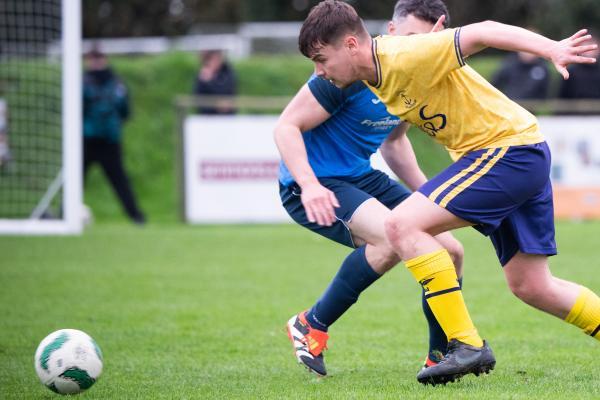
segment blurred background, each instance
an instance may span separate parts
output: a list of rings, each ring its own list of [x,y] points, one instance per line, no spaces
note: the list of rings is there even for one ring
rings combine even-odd
[[[177,223],[186,218],[186,179],[184,131],[189,116],[195,114],[237,114],[218,117],[234,119],[251,114],[276,116],[311,74],[312,64],[298,53],[296,42],[301,23],[317,0],[176,0],[158,1],[136,0],[87,0],[82,3],[82,55],[99,52],[127,91],[129,110],[120,135],[123,166],[130,185],[133,206],[122,205],[100,168],[90,166],[84,190],[84,201],[97,223],[133,220],[139,222]],[[452,27],[488,19],[527,27],[555,39],[561,39],[583,27],[600,28],[600,11],[596,0],[509,0],[501,1],[447,0]],[[572,114],[598,115],[600,108],[594,94],[565,94],[558,74],[542,60],[532,60],[524,73],[543,84],[527,93],[500,72],[504,68],[510,68],[516,61],[502,52],[487,50],[469,60],[469,64],[508,95],[538,115]],[[445,151],[424,135],[412,130],[411,138],[423,169],[430,177],[448,164],[449,159]],[[365,21],[372,34],[383,34],[393,9],[395,1],[350,0]],[[201,74],[212,50],[227,64],[230,82],[223,89],[203,85]],[[575,153],[596,173],[600,160],[596,160],[596,147],[584,138],[573,144]],[[600,193],[594,192],[587,198],[593,208],[600,210]],[[263,171],[260,179],[269,181],[275,187],[275,175]],[[226,121],[224,129],[217,126],[214,134],[228,137]],[[558,166],[555,178],[565,177],[565,168]],[[272,170],[277,167],[272,161],[268,161]],[[578,130],[589,130],[589,123]],[[597,120],[592,120],[592,128],[598,125]],[[14,150],[6,159],[14,158]],[[588,88],[597,85],[588,81]]]
[[[137,0],[122,1],[92,0],[83,3],[83,23],[84,47],[98,42],[109,53],[116,69],[130,88],[135,109],[125,134],[126,158],[141,203],[152,221],[177,221],[180,215],[182,189],[178,188],[177,145],[179,127],[175,101],[178,95],[191,93],[199,62],[197,52],[207,48],[223,47],[237,75],[237,94],[243,96],[292,96],[306,80],[312,69],[311,63],[298,53],[296,41],[301,22],[318,1],[300,0],[281,1],[265,0],[175,0],[156,2]],[[600,10],[593,0],[509,0],[505,1],[447,0],[452,27],[488,19],[534,28],[552,38],[561,38],[583,27],[600,27]],[[100,183],[101,177],[92,174],[86,188],[85,202],[91,206],[98,221],[123,217],[109,188]],[[373,34],[384,33],[386,22],[391,16],[395,1],[378,1],[355,0],[350,2],[364,18]],[[413,132],[411,138],[417,150],[421,165],[428,175],[434,174],[450,162],[444,151],[423,135]],[[505,54],[487,50],[469,61],[486,79],[492,79],[501,66]],[[550,69],[550,83],[544,98],[557,98],[560,90],[559,75]],[[547,109],[537,107],[540,113],[548,113]]]
[[[221,31],[235,32],[240,24],[251,22],[302,21],[306,16],[310,8],[319,2],[314,0],[177,0],[155,1],[131,0],[86,0],[83,5],[83,32],[85,38],[110,37],[169,36]],[[582,26],[598,26],[600,19],[600,11],[595,0],[506,0],[501,2],[470,0],[446,0],[454,26],[486,19],[490,19],[522,26],[537,26],[543,33],[552,37],[561,37]],[[352,4],[364,19],[383,20],[390,18],[394,5],[394,1],[351,0],[347,2]]]

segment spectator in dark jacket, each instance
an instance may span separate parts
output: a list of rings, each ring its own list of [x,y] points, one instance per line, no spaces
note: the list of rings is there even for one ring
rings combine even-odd
[[[194,89],[194,94],[198,96],[207,95],[216,95],[231,96],[237,94],[237,85],[235,73],[231,66],[225,61],[224,54],[219,50],[209,50],[201,53],[201,67],[196,78]],[[213,107],[202,107],[197,110],[202,114],[234,114],[235,110],[230,102],[224,101],[217,104]]]
[[[125,210],[132,221],[142,225],[145,221],[145,216],[138,207],[123,164],[121,139],[122,135],[122,125],[129,116],[130,111],[128,92],[125,86],[108,65],[106,57],[100,50],[94,49],[85,56],[86,68],[83,79],[83,122],[84,144],[83,154],[84,162],[84,176],[86,176],[90,166],[95,163],[99,163],[119,198]]]
[[[508,97],[514,100],[543,99],[547,98],[550,79],[548,67],[544,60],[534,55],[523,52],[509,54],[504,61],[500,69],[493,77],[491,83]]]

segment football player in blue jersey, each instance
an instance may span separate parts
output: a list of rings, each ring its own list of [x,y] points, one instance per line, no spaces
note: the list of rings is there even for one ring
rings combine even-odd
[[[384,221],[390,214],[391,210],[428,180],[417,164],[412,147],[406,135],[408,125],[387,112],[386,108],[364,83],[358,82],[345,89],[338,88],[332,82],[313,76],[299,91],[282,113],[275,130],[275,139],[282,157],[279,180],[282,204],[290,215],[298,224],[332,240],[354,249],[343,262],[337,274],[319,300],[308,310],[292,317],[287,324],[288,335],[294,346],[297,359],[311,371],[322,376],[326,375],[323,353],[328,339],[328,328],[357,301],[360,293],[400,261],[385,239]],[[447,9],[441,0],[401,0],[396,3],[393,19],[388,25],[389,34],[408,35],[442,29],[449,21]],[[436,364],[446,352],[447,338],[424,299],[423,309],[429,325],[430,343],[425,366]],[[457,275],[462,276],[463,246],[448,232],[437,237],[438,242],[449,251],[456,265]],[[402,185],[371,166],[370,157],[379,149],[391,169],[409,188]]]

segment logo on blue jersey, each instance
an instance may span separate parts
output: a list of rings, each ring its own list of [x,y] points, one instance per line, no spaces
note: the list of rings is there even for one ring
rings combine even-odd
[[[374,121],[366,119],[361,122],[361,125],[365,125],[378,130],[388,129],[391,127],[396,127],[402,122],[398,119],[394,118],[390,116],[388,116],[382,119]]]

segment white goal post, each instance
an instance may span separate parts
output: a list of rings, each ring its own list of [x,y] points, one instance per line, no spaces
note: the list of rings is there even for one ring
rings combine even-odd
[[[7,33],[0,40],[0,68],[8,72],[0,74],[0,99],[5,105],[5,141],[10,152],[0,170],[0,234],[20,235],[43,234],[80,234],[83,228],[82,213],[82,136],[81,105],[82,101],[81,80],[81,0],[3,0],[0,9],[0,30]],[[42,98],[49,85],[53,91],[47,98]],[[30,77],[20,70],[29,68],[32,72]],[[40,111],[36,108],[41,102],[44,108]],[[43,136],[46,132],[48,136],[38,139],[36,135]],[[50,153],[41,153],[48,148]],[[58,133],[51,135],[53,129]],[[34,159],[39,154],[39,161]]]

